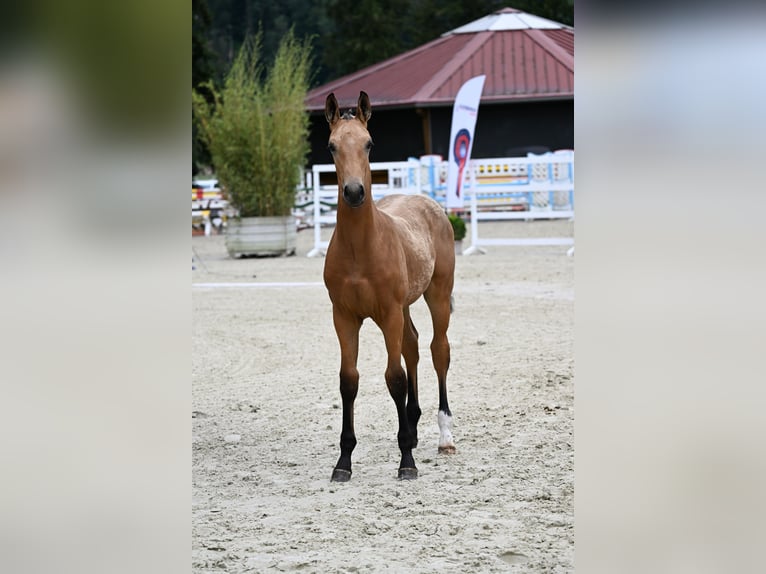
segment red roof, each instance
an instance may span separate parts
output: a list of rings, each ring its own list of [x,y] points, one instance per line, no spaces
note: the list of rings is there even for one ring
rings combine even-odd
[[[451,105],[462,83],[475,76],[486,74],[481,102],[504,102],[546,99],[572,99],[574,91],[574,28],[511,8],[506,8],[446,33],[439,38],[412,50],[330,82],[307,92],[306,106],[311,111],[324,109],[326,95],[333,91],[342,105],[353,105],[362,89],[369,94],[374,107],[397,107]]]

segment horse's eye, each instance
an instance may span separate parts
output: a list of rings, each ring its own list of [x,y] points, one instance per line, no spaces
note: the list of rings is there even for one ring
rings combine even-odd
[[[328,151],[332,154],[334,154],[336,150],[336,147],[334,143],[330,142],[327,147]]]
[[[366,151],[369,152],[374,145],[373,141],[369,139],[365,146]]]

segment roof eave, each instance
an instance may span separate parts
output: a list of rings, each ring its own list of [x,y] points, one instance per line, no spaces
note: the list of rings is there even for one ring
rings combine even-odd
[[[528,94],[493,96],[481,96],[480,104],[492,105],[509,103],[533,103],[574,100],[574,95],[573,91],[568,93],[542,94]],[[373,110],[395,110],[399,109],[448,107],[454,105],[454,98],[449,98],[439,99],[435,98],[430,100],[418,101],[372,102]],[[306,110],[312,113],[317,113],[325,111],[323,106],[307,106]]]

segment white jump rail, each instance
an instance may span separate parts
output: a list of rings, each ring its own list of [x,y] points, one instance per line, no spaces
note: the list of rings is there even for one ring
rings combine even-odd
[[[479,233],[480,221],[551,219],[574,218],[574,152],[568,151],[536,156],[472,161],[469,172],[466,192],[470,198],[471,244],[463,253],[467,255],[486,252],[482,246],[524,246],[573,245],[574,241],[571,237],[527,238],[481,238]]]
[[[464,254],[485,253],[481,246],[506,245],[573,245],[573,238],[482,238],[479,233],[480,221],[574,218],[574,153],[568,150],[537,156],[472,160],[466,182],[466,196],[470,197],[471,233],[471,245],[465,250]],[[447,162],[430,159],[426,164],[415,158],[404,162],[380,162],[371,164],[371,171],[378,173],[386,171],[387,183],[372,183],[374,201],[393,193],[426,193],[444,205]],[[307,176],[307,189],[312,189],[313,209],[314,248],[306,255],[313,257],[324,255],[330,242],[321,240],[321,226],[335,224],[338,194],[337,184],[321,185],[321,173],[335,173],[334,164],[317,164]]]
[[[338,189],[337,184],[321,186],[320,181],[320,173],[335,173],[335,164],[317,164],[312,167],[311,180],[313,191],[313,212],[314,246],[306,256],[310,257],[323,256],[330,242],[321,240],[321,228],[323,224],[336,224]],[[404,194],[420,194],[422,189],[420,163],[416,160],[400,162],[379,162],[370,164],[371,172],[380,172],[385,171],[387,175],[387,183],[372,183],[373,200],[377,200],[386,195],[395,193]]]

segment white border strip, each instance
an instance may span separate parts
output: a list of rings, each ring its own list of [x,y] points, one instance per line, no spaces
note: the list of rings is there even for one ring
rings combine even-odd
[[[294,287],[312,287],[325,286],[322,282],[251,282],[231,282],[227,283],[192,283],[192,287],[201,288],[271,288]]]

